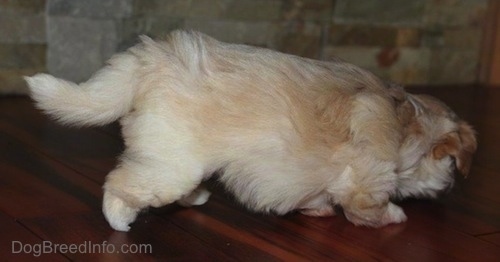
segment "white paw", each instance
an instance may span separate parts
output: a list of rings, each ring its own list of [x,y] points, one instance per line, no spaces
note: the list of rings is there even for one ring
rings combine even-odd
[[[384,225],[398,223],[406,222],[407,218],[402,208],[394,204],[389,202],[386,211],[383,216],[382,220],[382,224]]]
[[[303,214],[308,216],[317,217],[324,217],[335,216],[336,214],[334,209],[332,206],[328,206],[326,207],[315,209],[304,209],[300,211]]]
[[[123,200],[109,192],[105,192],[103,199],[103,212],[106,219],[112,228],[118,231],[122,231],[127,232],[130,228],[129,224],[135,221],[135,220],[140,209],[132,208],[126,204]]]
[[[209,191],[202,187],[198,187],[188,195],[177,201],[178,204],[185,207],[189,207],[195,205],[201,205],[205,204],[208,200],[211,194]]]

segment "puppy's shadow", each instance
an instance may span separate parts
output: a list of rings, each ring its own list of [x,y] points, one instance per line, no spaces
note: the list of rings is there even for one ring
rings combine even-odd
[[[155,215],[163,217],[170,216],[174,214],[182,211],[185,210],[191,207],[183,207],[175,203],[172,203],[158,208],[152,207],[146,208],[148,209],[143,210],[141,215],[145,215],[143,214],[148,213]]]

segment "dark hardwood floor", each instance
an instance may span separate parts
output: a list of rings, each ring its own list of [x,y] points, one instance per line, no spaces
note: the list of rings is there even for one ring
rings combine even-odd
[[[49,261],[83,260],[118,261],[132,260],[243,261],[319,261],[332,260],[371,261],[375,260],[416,261],[500,261],[500,88],[469,87],[409,88],[409,92],[422,92],[434,95],[448,103],[460,116],[470,122],[478,132],[479,148],[474,160],[471,173],[467,179],[458,177],[453,191],[437,200],[408,200],[401,203],[409,219],[406,223],[374,229],[353,226],[342,215],[332,218],[313,218],[295,214],[280,217],[251,213],[240,206],[215,183],[208,185],[216,191],[207,204],[192,208],[183,208],[173,205],[144,212],[128,233],[114,232],[107,224],[101,212],[102,185],[106,174],[112,169],[123,147],[116,124],[101,128],[78,129],[59,126],[36,110],[29,99],[24,97],[0,97],[0,260],[17,261],[39,259]],[[72,246],[79,252],[60,250]],[[51,252],[55,245],[60,245],[59,252]],[[47,254],[39,254],[43,246]]]

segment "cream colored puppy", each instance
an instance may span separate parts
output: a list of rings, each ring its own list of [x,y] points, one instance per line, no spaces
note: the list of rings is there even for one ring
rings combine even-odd
[[[196,32],[175,31],[164,41],[157,42],[142,36],[142,43],[112,58],[107,65],[85,83],[77,84],[42,74],[26,78],[38,107],[63,123],[74,125],[102,125],[120,119],[126,148],[116,169],[110,173],[104,186],[103,211],[110,225],[116,230],[127,231],[140,210],[149,206],[158,207],[178,201],[184,205],[198,205],[206,202],[210,193],[198,187],[216,171],[221,171],[218,179],[247,207],[256,211],[284,214],[295,210],[314,216],[334,216],[334,205],[341,205],[348,220],[355,224],[376,227],[405,221],[406,217],[401,208],[389,201],[395,197],[434,197],[453,182],[453,165],[466,174],[476,145],[472,129],[457,117],[443,104],[430,97],[409,95],[400,87],[386,85],[369,72],[347,63],[315,61],[256,47],[223,43]]]

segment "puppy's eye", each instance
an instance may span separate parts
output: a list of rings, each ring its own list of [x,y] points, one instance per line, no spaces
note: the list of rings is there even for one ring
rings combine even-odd
[[[451,155],[450,156],[451,160],[452,160],[450,164],[451,164],[454,169],[456,169],[456,161],[457,161],[455,156]]]
[[[451,161],[449,161],[449,165],[450,175],[452,175],[456,173],[457,172],[459,172],[457,165],[457,159],[456,157],[452,155],[448,155],[448,156]]]

